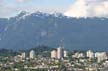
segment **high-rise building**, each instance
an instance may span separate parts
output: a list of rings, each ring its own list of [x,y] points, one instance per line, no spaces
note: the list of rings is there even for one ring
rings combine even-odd
[[[68,51],[64,50],[63,52],[64,52],[63,56],[64,54],[64,57],[68,57]]]
[[[30,52],[30,59],[34,59],[35,57],[35,52],[36,51],[32,50]]]
[[[84,56],[84,54],[82,53],[77,52],[72,56],[75,58],[83,58]]]
[[[57,58],[57,52],[58,51],[55,50],[51,51],[51,58]]]
[[[88,51],[87,51],[86,55],[87,53],[87,57],[92,58],[94,58],[94,53],[90,50]]]
[[[63,49],[64,48],[60,47],[58,48],[57,49],[57,58],[59,59],[63,58]]]
[[[95,57],[96,57],[98,62],[100,62],[106,59],[107,59],[107,57],[106,52],[97,52],[96,54],[95,52]]]
[[[24,59],[26,58],[26,53],[24,51],[21,55],[23,60]]]

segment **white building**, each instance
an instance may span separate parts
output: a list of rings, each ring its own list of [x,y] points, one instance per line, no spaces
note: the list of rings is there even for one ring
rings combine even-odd
[[[35,52],[36,51],[32,50],[30,52],[30,59],[34,59],[35,57]]]
[[[63,56],[64,54],[64,57],[68,57],[68,51],[64,50],[63,52],[64,52]]]
[[[60,47],[58,48],[57,49],[57,58],[59,59],[63,58],[63,49],[64,48]]]
[[[98,62],[100,62],[106,59],[107,59],[107,57],[106,52],[97,52],[96,54],[95,52],[95,57],[96,57]]]
[[[21,55],[23,60],[24,59],[26,58],[26,53],[24,51]]]
[[[92,58],[94,58],[94,53],[90,50],[88,51],[87,51],[86,55],[87,53],[87,57]]]
[[[20,62],[22,60],[22,56],[20,55],[18,55],[14,57],[14,61],[16,62]]]
[[[57,52],[58,51],[55,50],[51,51],[51,58],[57,58]]]
[[[83,58],[84,56],[84,54],[82,53],[77,52],[72,56],[75,58]]]

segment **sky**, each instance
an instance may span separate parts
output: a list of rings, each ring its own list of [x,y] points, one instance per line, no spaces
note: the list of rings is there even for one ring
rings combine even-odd
[[[74,1],[75,0],[0,0],[0,17],[8,17],[13,16],[17,14],[21,11],[25,11],[32,12],[39,11],[37,10],[44,12],[56,12],[54,11],[59,12],[63,12],[61,13],[65,12]]]
[[[9,17],[17,15],[18,13],[22,11],[33,12],[37,11],[48,12],[48,13],[51,12],[56,12],[54,11],[62,13],[67,16],[74,17],[108,17],[108,0],[0,0],[0,18]]]
[[[108,17],[108,0],[76,0],[64,14],[67,16],[76,17]]]

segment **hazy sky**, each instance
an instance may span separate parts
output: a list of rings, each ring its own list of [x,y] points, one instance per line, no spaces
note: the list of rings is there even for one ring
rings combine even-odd
[[[0,17],[8,17],[13,16],[17,14],[21,11],[36,12],[34,11],[50,12],[60,12],[67,16],[76,17],[108,17],[108,0],[0,0]]]
[[[48,12],[55,12],[53,11],[61,12],[65,12],[73,2],[75,0],[0,0],[0,17],[7,17],[16,15],[19,11],[25,10],[31,12],[37,11],[38,10]]]

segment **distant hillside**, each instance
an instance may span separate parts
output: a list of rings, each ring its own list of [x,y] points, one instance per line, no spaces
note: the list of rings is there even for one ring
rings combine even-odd
[[[26,52],[26,55],[29,56],[30,51],[33,50],[34,50],[36,55],[50,56],[50,52],[56,48],[52,48],[47,46],[40,45],[42,46],[38,46],[30,49],[24,50],[15,51],[10,49],[0,49],[0,56],[15,56],[22,53],[22,52]]]
[[[0,49],[0,56],[14,56],[20,53],[17,52],[9,49],[8,49]]]
[[[8,18],[10,19],[2,18],[0,20],[0,48],[5,48],[17,50],[23,49],[27,49],[32,48],[39,45],[48,45],[48,46],[56,48],[60,44],[60,40],[63,40],[63,45],[64,43],[65,48],[72,50],[85,50],[89,49],[94,50],[108,50],[108,19],[106,18],[72,18],[64,16],[61,14],[57,13],[53,14],[49,14],[38,12],[33,13],[29,14],[29,13],[23,11],[21,13],[14,17]]]
[[[55,50],[55,48],[53,48],[46,46],[40,45],[42,46],[39,46],[26,50],[23,51],[27,53],[25,54],[28,54],[28,57],[30,52],[32,50],[34,50],[36,55],[40,55],[50,57],[50,54],[52,50]]]

